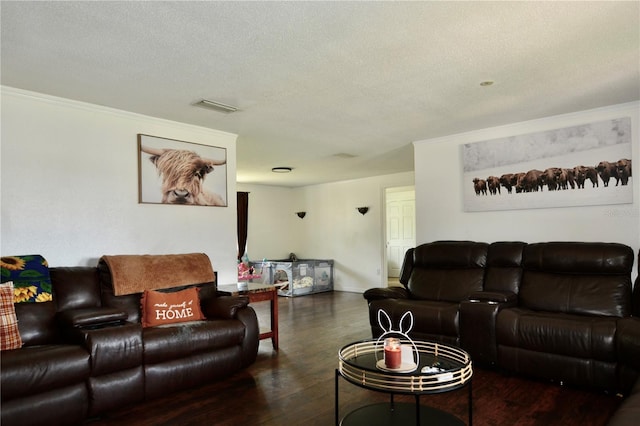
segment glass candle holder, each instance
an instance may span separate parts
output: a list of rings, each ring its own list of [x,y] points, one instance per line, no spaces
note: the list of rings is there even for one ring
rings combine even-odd
[[[395,369],[400,368],[401,364],[401,344],[399,338],[384,338],[384,362],[386,367],[391,369]]]

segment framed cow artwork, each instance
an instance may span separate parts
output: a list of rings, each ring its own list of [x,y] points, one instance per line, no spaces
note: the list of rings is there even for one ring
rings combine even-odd
[[[633,141],[630,116],[614,119],[466,144],[461,145],[464,210],[470,212],[481,211],[619,204],[633,203],[632,145]]]
[[[139,203],[212,206],[227,207],[227,187],[226,148],[217,147],[175,140],[142,134],[138,134]]]

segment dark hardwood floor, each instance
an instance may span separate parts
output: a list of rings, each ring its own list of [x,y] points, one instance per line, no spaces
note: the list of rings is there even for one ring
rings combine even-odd
[[[241,425],[324,426],[334,424],[334,389],[338,350],[349,342],[370,338],[366,303],[361,294],[334,292],[293,298],[279,298],[280,332],[280,351],[273,351],[270,340],[261,341],[257,362],[247,369],[221,381],[120,410],[90,421],[87,426],[118,425]],[[620,402],[620,398],[602,393],[562,386],[503,374],[475,366],[473,380],[473,424],[479,426],[531,425],[535,426],[562,425],[569,426],[604,425]],[[388,395],[363,389],[339,379],[340,416],[366,404],[388,401]],[[467,388],[453,392],[422,397],[422,403],[447,411],[467,422],[468,395]],[[268,324],[268,305],[262,302],[255,305],[261,324]],[[412,398],[396,397],[396,401],[414,402]]]

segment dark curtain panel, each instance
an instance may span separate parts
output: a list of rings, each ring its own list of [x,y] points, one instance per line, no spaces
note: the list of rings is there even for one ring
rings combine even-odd
[[[249,192],[237,192],[237,226],[238,248],[238,259],[240,261],[245,252],[246,248],[248,225],[248,200]]]

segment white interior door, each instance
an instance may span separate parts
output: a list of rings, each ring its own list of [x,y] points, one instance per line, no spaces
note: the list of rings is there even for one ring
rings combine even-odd
[[[404,255],[409,248],[415,247],[415,192],[413,189],[396,191],[389,189],[386,195],[387,237],[387,263],[388,277],[399,277]]]

